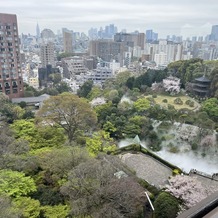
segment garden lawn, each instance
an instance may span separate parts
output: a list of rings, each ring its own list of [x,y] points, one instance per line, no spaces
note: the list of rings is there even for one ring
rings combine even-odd
[[[180,97],[175,96],[159,95],[158,94],[156,98],[154,98],[155,103],[160,105],[164,107],[167,107],[168,105],[169,104],[174,106],[176,110],[179,110],[185,108],[190,110],[194,110],[199,107],[201,106],[193,99],[188,96],[178,96]],[[183,103],[182,105],[176,104],[175,105],[174,101],[176,98],[180,98],[181,99]],[[190,107],[190,106],[184,103],[188,100],[190,100],[194,102],[194,107]],[[162,102],[164,101],[162,100],[167,99],[167,103]],[[145,98],[151,97],[153,96],[150,96],[152,95],[148,96]]]

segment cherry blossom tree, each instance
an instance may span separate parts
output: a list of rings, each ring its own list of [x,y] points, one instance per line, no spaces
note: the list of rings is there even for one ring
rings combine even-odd
[[[166,185],[166,191],[170,193],[177,198],[182,200],[184,203],[185,207],[190,208],[192,207],[205,198],[214,191],[214,187],[211,186],[210,189],[206,189],[196,177],[194,177],[183,175],[178,175],[174,177],[171,177],[169,180],[169,185]]]
[[[171,76],[165,79],[163,79],[163,86],[166,92],[169,92],[171,94],[178,94],[180,91],[180,79]]]

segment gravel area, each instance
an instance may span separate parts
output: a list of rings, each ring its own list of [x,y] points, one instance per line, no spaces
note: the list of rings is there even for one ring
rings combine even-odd
[[[140,153],[136,154],[127,153],[125,154],[120,155],[122,162],[126,164],[129,168],[133,169],[136,173],[136,176],[145,180],[149,183],[152,184],[158,188],[162,188],[167,182],[168,178],[172,175],[172,170],[153,158],[146,155]]]

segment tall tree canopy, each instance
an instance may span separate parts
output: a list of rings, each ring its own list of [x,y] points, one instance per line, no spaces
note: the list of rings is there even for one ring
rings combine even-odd
[[[30,177],[25,176],[25,174],[21,172],[9,170],[0,170],[0,194],[5,194],[12,197],[17,197],[24,196],[32,192],[36,191],[36,187],[33,179]]]
[[[84,99],[80,98],[74,94],[68,93],[62,93],[61,95],[55,96],[50,97],[47,101],[45,101],[42,107],[37,114],[37,119],[51,125],[55,124],[62,127],[66,131],[69,141],[72,142],[75,137],[80,131],[84,132],[89,130],[94,127],[97,121],[97,117],[95,112],[92,109],[89,103]]]

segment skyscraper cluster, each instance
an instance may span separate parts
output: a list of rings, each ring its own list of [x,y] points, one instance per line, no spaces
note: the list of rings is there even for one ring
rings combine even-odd
[[[105,28],[102,28],[102,26],[99,30],[96,28],[92,28],[88,31],[88,35],[90,39],[112,39],[115,34],[116,34],[118,30],[116,26],[113,24],[109,24],[111,25],[106,25]]]

